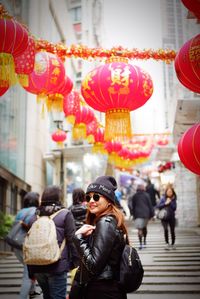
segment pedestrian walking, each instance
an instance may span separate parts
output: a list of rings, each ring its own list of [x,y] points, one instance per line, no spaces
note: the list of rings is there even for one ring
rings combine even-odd
[[[25,263],[24,265],[23,257],[23,253],[22,249],[13,248],[15,254],[17,258],[23,266],[23,271],[22,282],[19,295],[21,299],[33,298],[35,296],[40,294],[40,292],[36,290],[36,282],[34,277],[32,277],[32,279],[29,278],[27,265]],[[29,192],[24,196],[23,203],[23,207],[17,214],[15,218],[15,221],[23,221],[23,223],[27,226],[27,230],[28,230],[29,224],[31,218],[35,213],[36,209],[39,205],[39,193],[35,192]]]
[[[63,197],[62,189],[58,186],[53,185],[45,188],[42,195],[41,200],[41,204],[36,211],[37,215],[32,218],[32,225],[36,221],[38,217],[42,219],[42,216],[50,216],[56,213],[56,215],[53,219],[56,227],[57,238],[60,248],[63,243],[64,238],[66,239],[66,243],[61,253],[61,257],[55,262],[50,264],[44,265],[28,265],[29,275],[37,278],[38,283],[42,290],[44,299],[66,299],[67,283],[67,272],[77,267],[79,261],[76,250],[72,242],[73,237],[75,232],[75,224],[73,216],[71,212],[62,205],[62,201]],[[37,240],[39,244],[42,240]]]
[[[171,249],[175,249],[175,225],[176,221],[175,216],[175,212],[177,208],[177,196],[173,187],[171,186],[167,186],[164,195],[162,196],[160,201],[156,207],[160,210],[165,209],[166,213],[165,217],[161,220],[162,225],[164,230],[164,237],[166,245],[165,248],[167,250]],[[169,242],[169,230],[170,228],[171,240],[171,245]]]
[[[119,272],[120,260],[125,243],[124,235],[128,236],[123,214],[115,204],[115,191],[117,188],[117,183],[114,177],[110,176],[100,176],[92,183],[87,187],[86,196],[86,200],[88,204],[88,212],[86,220],[86,224],[81,227],[76,233],[73,240],[79,254],[81,262],[80,266],[75,276],[74,281],[69,296],[70,299],[84,298],[85,299],[127,299],[126,295],[120,288],[118,283],[119,279]]]
[[[76,229],[79,229],[85,222],[86,215],[87,209],[85,201],[85,193],[83,189],[81,188],[77,188],[73,190],[72,197],[72,204],[69,208],[69,210],[71,210],[73,217],[74,217]]]
[[[135,226],[138,231],[139,247],[140,251],[145,245],[146,247],[147,231],[147,226],[149,221],[154,215],[154,210],[151,202],[150,195],[145,191],[145,187],[144,183],[140,183],[137,187],[137,191],[136,192],[133,196],[131,200],[132,213],[134,221]]]
[[[154,184],[152,184],[151,180],[148,178],[147,180],[146,191],[150,196],[152,204],[155,210],[156,204],[157,206],[157,201],[159,201],[160,197],[160,192],[155,188]]]

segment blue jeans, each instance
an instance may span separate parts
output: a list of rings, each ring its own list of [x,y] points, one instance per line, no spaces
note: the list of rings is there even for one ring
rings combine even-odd
[[[53,274],[45,273],[35,273],[35,275],[34,275],[38,282],[38,283],[42,290],[44,299],[66,299],[67,285],[67,274],[66,272],[62,272],[62,273]]]
[[[36,287],[35,286],[35,282],[29,278],[27,265],[25,264],[23,264],[23,255],[22,250],[16,249],[14,249],[15,254],[17,258],[24,266],[23,273],[22,282],[20,290],[20,299],[25,299],[29,298],[29,294],[30,292],[34,292]]]

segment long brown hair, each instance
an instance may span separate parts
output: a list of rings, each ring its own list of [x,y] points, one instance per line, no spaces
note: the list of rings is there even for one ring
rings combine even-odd
[[[125,222],[124,215],[114,204],[110,203],[110,204],[107,208],[107,209],[97,216],[89,211],[89,209],[87,210],[86,219],[86,224],[95,225],[100,218],[106,215],[112,215],[116,218],[117,222],[117,227],[122,230],[124,234],[125,234],[128,242],[129,243],[128,233],[127,228]]]

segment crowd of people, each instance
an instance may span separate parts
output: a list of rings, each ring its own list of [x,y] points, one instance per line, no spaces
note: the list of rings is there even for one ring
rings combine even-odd
[[[100,176],[88,186],[85,192],[82,188],[74,188],[72,195],[72,205],[67,208],[63,206],[63,194],[60,186],[47,186],[40,197],[38,193],[32,192],[27,193],[24,199],[24,208],[17,213],[16,220],[23,219],[30,228],[37,219],[42,216],[50,216],[57,213],[53,220],[55,224],[59,247],[66,240],[60,259],[53,264],[45,265],[26,265],[23,260],[23,254],[22,250],[15,250],[15,254],[24,267],[24,271],[20,295],[20,299],[32,298],[39,293],[35,290],[35,281],[37,280],[42,292],[44,299],[66,299],[67,287],[67,272],[71,270],[72,280],[72,287],[69,295],[69,299],[83,298],[88,299],[99,298],[104,299],[109,298],[122,299],[126,299],[127,295],[119,285],[119,275],[120,259],[125,243],[129,240],[126,224],[126,220],[133,221],[134,225],[138,232],[139,250],[141,250],[147,246],[147,227],[150,219],[155,219],[157,210],[168,209],[168,218],[160,220],[163,228],[166,245],[165,249],[175,249],[175,216],[177,196],[172,186],[168,186],[163,195],[156,189],[149,179],[145,182],[140,180],[139,184],[135,185],[134,179],[128,187],[129,188],[118,187],[115,178],[111,176]],[[171,234],[171,243],[169,239],[169,230]]]

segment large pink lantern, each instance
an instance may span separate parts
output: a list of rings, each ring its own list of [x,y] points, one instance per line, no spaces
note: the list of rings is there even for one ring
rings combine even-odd
[[[71,91],[73,87],[73,84],[70,78],[66,75],[63,81],[56,91],[50,93],[46,102],[48,111],[63,111],[63,109],[64,97],[68,95]]]
[[[45,97],[57,91],[63,83],[65,76],[65,70],[64,65],[60,58],[54,54],[53,54],[46,52],[37,52],[35,56],[35,63],[33,72],[28,76],[29,79],[28,86],[23,86],[27,91],[38,95],[38,97]]]
[[[14,57],[15,69],[16,75],[17,73],[20,78],[20,83],[25,86],[28,86],[28,77],[27,75],[31,73],[34,69],[35,57],[36,50],[35,49],[35,42],[32,36],[29,36],[28,43],[28,45],[26,49],[20,56]]]
[[[109,59],[105,65],[99,67],[88,73],[84,80],[82,82],[81,92],[86,102],[94,109],[106,113],[105,138],[106,141],[120,137],[130,138],[131,134],[130,111],[134,110],[144,105],[151,96],[153,92],[153,84],[150,75],[140,68],[140,67],[129,64],[127,59],[117,58]]]
[[[197,123],[186,131],[181,137],[178,144],[178,152],[180,159],[186,168],[187,168],[194,173],[198,175],[200,175],[200,129],[200,123]]]
[[[86,137],[86,127],[90,122],[94,120],[95,117],[94,112],[90,107],[86,106],[80,106],[80,111],[78,111],[75,115],[75,122],[72,133],[73,135],[73,139],[77,140],[80,139],[85,139]]]
[[[24,26],[15,20],[6,16],[1,15],[0,22],[0,87],[6,87],[9,85],[15,84],[17,81],[15,70],[13,57],[16,57],[22,54],[26,49],[28,45],[28,32]]]
[[[200,50],[200,34],[199,34],[187,41],[181,48],[177,54],[175,60],[175,68],[177,76],[180,82],[187,88],[194,92],[199,93],[200,93],[200,54],[199,56]]]
[[[81,93],[75,90],[72,90],[69,94],[64,97],[63,104],[63,109],[66,118],[69,123],[74,124],[75,122],[75,115],[80,112],[80,103],[82,99]]]

